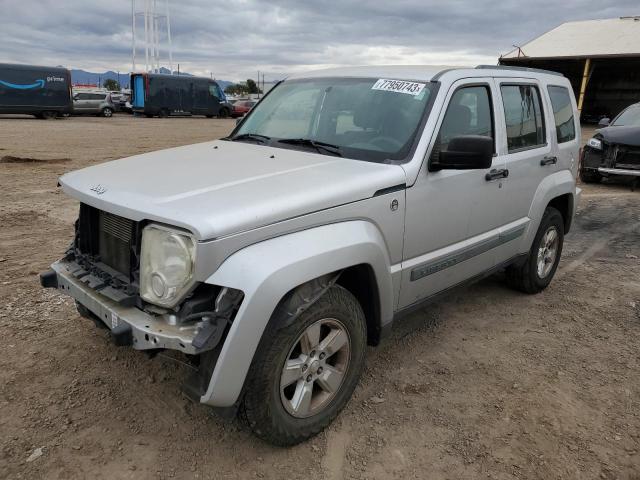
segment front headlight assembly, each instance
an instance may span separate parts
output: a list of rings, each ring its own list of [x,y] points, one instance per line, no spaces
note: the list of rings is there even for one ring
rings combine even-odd
[[[152,224],[144,228],[142,235],[140,270],[140,294],[143,299],[158,306],[173,307],[194,284],[195,250],[195,240],[190,234],[159,225]]]
[[[590,138],[587,143],[588,146],[595,149],[600,150],[602,150],[602,142],[600,139],[596,138]]]

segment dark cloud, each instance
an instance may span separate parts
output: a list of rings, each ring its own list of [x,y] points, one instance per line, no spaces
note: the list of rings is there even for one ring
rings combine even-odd
[[[288,0],[263,1],[243,0],[220,2],[189,0],[179,2],[174,0],[171,5],[174,63],[181,63],[181,69],[203,74],[213,73],[217,78],[238,79],[254,76],[258,69],[274,79],[293,72],[314,67],[376,63],[420,63],[453,64],[495,63],[499,55],[510,50],[513,44],[520,45],[565,21],[637,14],[637,0],[621,0],[609,2],[603,0],[529,1],[503,0],[499,2],[486,0],[405,0],[385,1],[321,0],[312,2]],[[0,61],[48,64],[93,70],[116,69],[127,72],[131,67],[131,2],[123,0],[114,2],[89,2],[81,0],[0,0]],[[167,65],[167,53],[163,51],[163,65]]]

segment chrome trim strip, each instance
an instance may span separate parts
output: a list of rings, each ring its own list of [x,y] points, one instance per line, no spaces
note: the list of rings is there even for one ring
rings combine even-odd
[[[475,256],[479,255],[510,241],[514,240],[520,237],[526,229],[526,225],[522,225],[498,234],[497,236],[483,241],[473,246],[464,248],[457,252],[420,265],[411,270],[410,281],[414,281],[433,274],[463,262]]]
[[[601,167],[597,169],[600,173],[613,174],[629,176],[640,176],[640,170],[634,170],[614,168],[605,168]]]

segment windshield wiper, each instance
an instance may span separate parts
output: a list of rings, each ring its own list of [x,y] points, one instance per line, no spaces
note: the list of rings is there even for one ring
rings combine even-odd
[[[328,143],[305,138],[292,138],[290,139],[282,139],[278,140],[278,143],[282,143],[294,145],[309,146],[317,150],[318,152],[325,151],[338,156],[343,157],[340,146]]]
[[[271,137],[259,134],[253,133],[243,133],[245,134],[240,134],[233,137],[227,137],[227,139],[231,141],[250,140],[257,140],[263,143],[267,143],[271,138]]]

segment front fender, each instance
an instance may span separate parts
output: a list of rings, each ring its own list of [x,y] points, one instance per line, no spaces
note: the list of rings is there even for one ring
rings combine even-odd
[[[391,321],[393,316],[393,291],[390,268],[390,260],[383,236],[375,225],[366,221],[348,221],[314,228],[274,238],[247,247],[230,256],[205,283],[243,290],[244,299],[230,328],[221,350],[206,392],[201,398],[201,402],[213,406],[224,407],[233,405],[238,399],[259,342],[273,312],[284,295],[294,288],[317,277],[355,265],[367,264],[372,267],[379,290],[381,321],[382,326]]]

